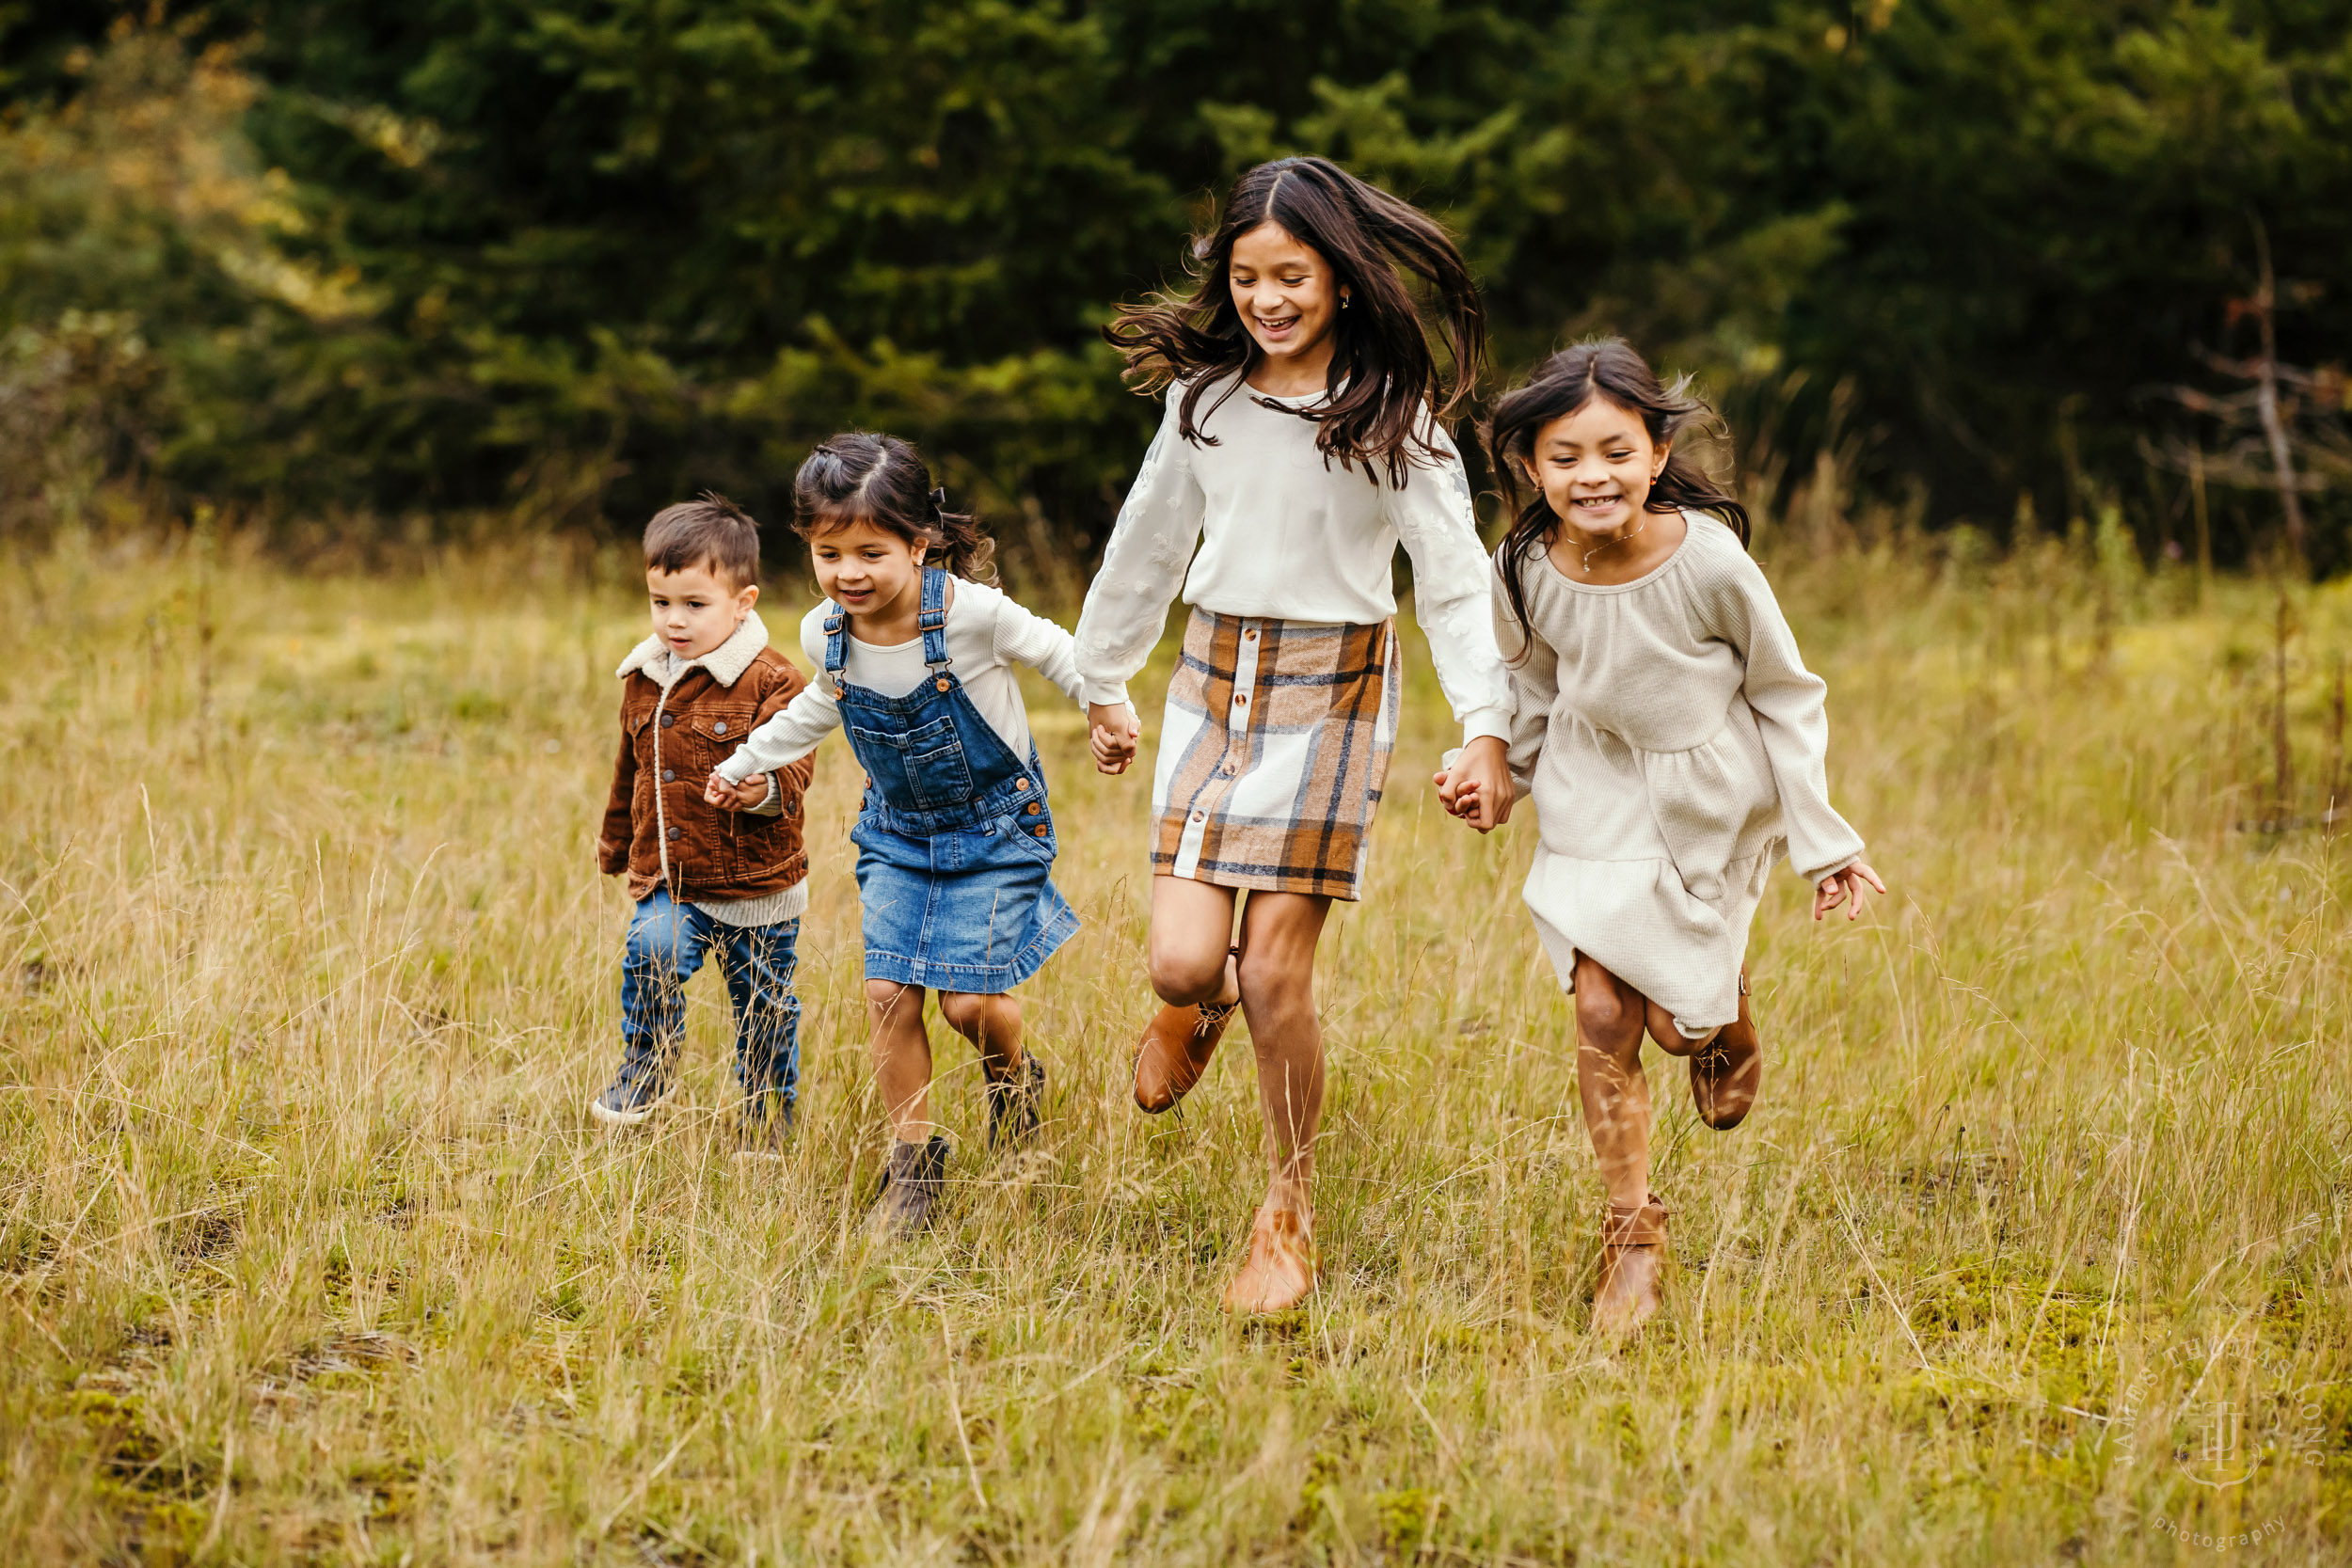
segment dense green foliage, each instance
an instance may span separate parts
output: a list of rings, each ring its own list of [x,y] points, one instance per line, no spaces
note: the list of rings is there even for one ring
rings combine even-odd
[[[880,424],[922,439],[987,506],[1087,543],[1107,519],[1151,421],[1095,334],[1114,303],[1173,277],[1208,194],[1240,166],[1279,150],[1323,150],[1425,203],[1459,230],[1488,290],[1504,378],[1564,336],[1612,328],[1702,379],[1731,413],[1753,484],[1831,467],[1886,500],[2004,530],[2028,499],[2044,526],[2119,505],[2146,546],[2189,536],[2190,486],[2150,452],[2225,442],[2161,388],[2239,389],[2199,352],[2249,353],[2258,233],[2277,259],[2280,356],[2324,369],[2352,328],[2352,11],[2345,0],[1867,0],[1863,4],[1369,0],[1268,7],[1241,0],[227,0],[157,27],[111,24],[105,4],[7,9],[0,297],[12,420],[91,463],[284,516],[446,515],[470,507],[623,522],[684,490],[715,483],[775,513],[796,453],[838,425]],[[2276,527],[2278,499],[2242,482],[2212,496],[2224,557]],[[2318,562],[2342,564],[2346,507],[2326,492],[2310,498]],[[2344,382],[2322,374],[2288,410],[2299,432],[2341,414]]]

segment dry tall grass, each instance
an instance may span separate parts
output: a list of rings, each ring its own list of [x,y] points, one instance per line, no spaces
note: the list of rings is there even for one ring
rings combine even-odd
[[[2286,673],[2293,800],[2276,800],[2272,599],[2261,587],[2145,578],[2127,556],[2052,544],[2000,562],[1955,547],[1760,548],[1832,692],[1834,789],[1896,890],[1874,920],[1815,929],[1784,872],[1752,950],[1771,1063],[1759,1113],[1728,1136],[1697,1126],[1677,1066],[1652,1054],[1678,1265],[1666,1318],[1617,1351],[1584,1334],[1600,1192],[1575,1109],[1568,1015],[1517,902],[1526,826],[1483,841],[1442,817],[1422,780],[1443,739],[1442,706],[1420,659],[1367,901],[1336,919],[1320,981],[1335,1066],[1320,1203],[1325,1290],[1290,1320],[1237,1326],[1215,1308],[1257,1195],[1257,1115],[1243,1050],[1230,1050],[1180,1119],[1146,1120],[1127,1104],[1129,1045],[1150,1004],[1140,976],[1145,784],[1085,769],[1077,716],[1036,700],[1085,932],[1027,991],[1055,1084],[1042,1148],[988,1161],[970,1053],[939,1032],[958,1180],[937,1233],[898,1252],[870,1251],[859,1227],[882,1138],[865,1060],[849,853],[853,767],[831,742],[817,775],[803,1132],[783,1164],[730,1156],[724,1004],[713,975],[694,985],[689,1093],[644,1137],[600,1136],[584,1109],[613,1062],[622,897],[588,853],[613,743],[614,663],[641,625],[625,564],[518,548],[397,581],[307,580],[191,546],[66,547],[0,568],[0,610],[24,636],[0,691],[0,1558],[9,1561],[994,1561],[2164,1562],[2188,1560],[2342,1562],[2352,1526],[2351,972],[2344,839],[2235,825],[2320,816],[2328,768],[2328,657],[2352,645],[2345,587],[2300,597]]]

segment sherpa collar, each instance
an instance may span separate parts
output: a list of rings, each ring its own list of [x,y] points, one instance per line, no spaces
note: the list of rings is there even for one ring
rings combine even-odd
[[[750,612],[724,642],[698,659],[679,663],[659,638],[649,636],[633,649],[616,670],[616,676],[625,679],[633,673],[642,673],[666,689],[689,670],[698,667],[707,670],[722,687],[730,688],[769,644],[769,635],[756,610]]]

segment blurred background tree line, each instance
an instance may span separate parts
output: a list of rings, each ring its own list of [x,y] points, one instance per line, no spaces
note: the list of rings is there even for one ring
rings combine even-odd
[[[1621,330],[1665,366],[1694,372],[1731,420],[1747,486],[1992,534],[2119,518],[2144,551],[2260,560],[2296,529],[2314,569],[2352,566],[2344,352],[2352,317],[2352,0],[220,0],[199,6],[42,0],[0,7],[0,526],[17,538],[211,503],[299,550],[473,529],[632,526],[661,502],[709,485],[781,525],[791,466],[826,432],[864,424],[916,437],[1031,558],[1083,562],[1098,546],[1154,420],[1096,334],[1114,303],[1176,279],[1185,234],[1237,169],[1284,150],[1322,150],[1443,214],[1486,286],[1502,382],[1575,335]]]

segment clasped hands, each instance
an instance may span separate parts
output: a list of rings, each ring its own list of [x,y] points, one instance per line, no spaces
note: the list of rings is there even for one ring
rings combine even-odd
[[[707,803],[725,811],[739,811],[755,809],[766,801],[771,785],[766,773],[754,773],[736,783],[729,784],[715,768],[706,784],[705,798]]]
[[[1507,822],[1517,798],[1517,789],[1509,772],[1504,744],[1498,736],[1485,736],[1474,737],[1449,756],[1448,764],[1433,776],[1443,809],[1484,834]]]

